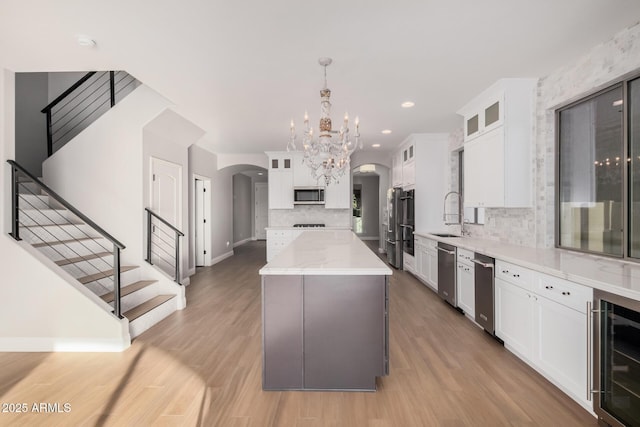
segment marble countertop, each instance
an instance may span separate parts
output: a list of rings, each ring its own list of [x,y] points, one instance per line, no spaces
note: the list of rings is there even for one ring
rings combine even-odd
[[[428,232],[416,231],[415,235],[442,242],[483,254],[504,261],[587,286],[640,301],[640,263],[612,259],[605,257],[552,248],[545,249],[527,247],[503,243],[496,241],[466,237],[459,237],[449,238],[436,236]]]
[[[305,231],[259,271],[260,275],[392,275],[392,270],[351,231],[347,229],[338,230],[316,229],[302,229]]]

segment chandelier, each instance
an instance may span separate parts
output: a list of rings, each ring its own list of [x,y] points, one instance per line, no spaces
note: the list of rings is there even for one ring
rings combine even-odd
[[[351,155],[358,147],[362,149],[359,131],[359,118],[355,118],[354,142],[351,141],[348,126],[349,116],[345,114],[343,123],[339,131],[333,130],[330,115],[331,106],[330,99],[331,91],[327,88],[326,77],[326,69],[332,62],[332,58],[319,58],[319,64],[324,67],[324,87],[320,90],[321,100],[321,115],[319,123],[319,131],[317,139],[314,139],[314,130],[309,124],[309,118],[306,111],[304,116],[303,161],[310,169],[314,179],[324,178],[325,184],[329,185],[333,180],[336,184],[349,168]],[[291,136],[287,146],[287,151],[296,151],[296,137],[294,123],[291,119]]]

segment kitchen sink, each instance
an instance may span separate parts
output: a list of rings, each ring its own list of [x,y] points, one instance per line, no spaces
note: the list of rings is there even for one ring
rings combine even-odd
[[[461,237],[462,236],[446,233],[429,233],[435,236],[449,238],[457,237]]]

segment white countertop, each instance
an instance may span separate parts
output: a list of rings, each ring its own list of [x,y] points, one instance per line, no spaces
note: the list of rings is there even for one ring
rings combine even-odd
[[[483,254],[497,259],[557,277],[636,300],[640,300],[640,263],[612,259],[604,257],[554,248],[544,249],[520,246],[482,239],[463,237],[448,238],[436,236],[427,232],[414,232],[415,235],[442,242]]]
[[[302,229],[305,231],[259,271],[260,275],[391,275],[393,271],[350,230],[312,229]]]

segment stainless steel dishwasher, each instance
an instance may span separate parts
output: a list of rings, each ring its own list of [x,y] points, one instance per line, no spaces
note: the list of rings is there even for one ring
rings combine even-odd
[[[438,251],[438,293],[440,297],[454,307],[457,307],[456,282],[456,247],[442,242],[439,242],[436,248]]]
[[[487,256],[481,254],[475,253],[474,257],[471,261],[475,264],[475,321],[489,333],[494,336],[494,266],[495,260]]]

